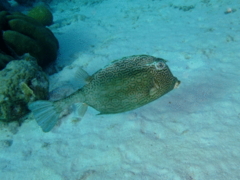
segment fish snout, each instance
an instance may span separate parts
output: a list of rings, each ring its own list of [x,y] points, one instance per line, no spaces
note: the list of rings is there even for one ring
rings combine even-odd
[[[178,88],[181,83],[181,81],[179,81],[176,77],[176,81],[174,85],[174,89]]]

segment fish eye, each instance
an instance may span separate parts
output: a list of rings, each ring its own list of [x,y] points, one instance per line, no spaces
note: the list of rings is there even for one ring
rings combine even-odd
[[[166,64],[163,62],[157,62],[159,63],[155,64],[156,69],[160,70],[165,68]]]

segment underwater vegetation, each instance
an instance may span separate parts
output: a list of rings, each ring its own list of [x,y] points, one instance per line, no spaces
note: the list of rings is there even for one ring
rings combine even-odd
[[[43,25],[50,24],[52,21],[52,16],[47,13],[46,16],[43,16],[43,13],[38,16],[36,16],[34,9],[28,13],[33,17],[30,17],[19,12],[12,13],[5,11],[0,11],[0,29],[1,33],[0,40],[0,52],[1,56],[0,63],[0,69],[3,69],[10,60],[16,59],[23,55],[23,54],[28,53],[32,56],[36,58],[39,65],[43,67],[47,65],[53,61],[57,58],[57,54],[59,47],[58,41],[51,31]],[[43,7],[35,8],[38,13],[40,9]]]

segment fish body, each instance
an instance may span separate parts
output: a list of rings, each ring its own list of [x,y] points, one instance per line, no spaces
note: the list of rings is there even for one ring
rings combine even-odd
[[[85,72],[81,71],[79,78],[84,77],[85,85],[73,94],[65,98],[52,103],[44,101],[36,101],[29,105],[29,109],[32,110],[37,121],[44,131],[50,130],[53,126],[50,127],[44,118],[46,119],[45,115],[42,114],[42,106],[46,106],[45,113],[51,112],[52,116],[56,119],[58,119],[61,112],[73,103],[83,102],[86,105],[80,108],[81,113],[85,112],[87,105],[91,106],[100,112],[100,114],[110,114],[119,113],[135,109],[151,102],[162,96],[178,86],[180,82],[171,72],[166,63],[166,60],[147,55],[135,55],[116,60],[104,68],[99,70],[91,76],[88,76]]]
[[[86,98],[85,103],[91,106],[97,110],[102,114],[107,114],[118,113],[128,111],[137,108],[146,104],[160,97],[168,92],[173,89],[176,83],[180,82],[174,77],[163,59],[145,55],[141,55],[139,56],[134,56],[126,57],[120,60],[116,61],[92,75],[91,80],[92,81],[87,84],[80,90]]]

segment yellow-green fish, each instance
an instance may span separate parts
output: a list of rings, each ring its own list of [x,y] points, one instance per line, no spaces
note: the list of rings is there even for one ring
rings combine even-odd
[[[119,60],[116,60],[104,68],[99,70],[90,77],[84,70],[80,69],[78,73],[78,77],[84,84],[80,89],[66,98],[53,102],[40,100],[29,104],[29,108],[32,112],[37,122],[41,127],[44,132],[50,131],[54,126],[59,118],[62,116],[69,106],[75,103],[82,103],[78,107],[79,116],[83,116],[86,111],[88,105],[94,108],[100,112],[100,114],[109,114],[125,112],[140,107],[157,99],[178,86],[180,82],[176,77],[175,78],[166,64],[166,60],[147,55],[135,55],[133,56],[125,57]]]

